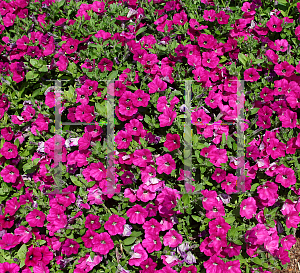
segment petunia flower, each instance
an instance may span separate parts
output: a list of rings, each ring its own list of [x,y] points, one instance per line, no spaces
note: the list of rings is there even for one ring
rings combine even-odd
[[[111,240],[111,236],[106,232],[102,232],[104,233],[97,234],[94,238],[92,249],[94,252],[98,252],[99,254],[104,255],[108,254],[110,250],[114,248],[114,244],[112,238]]]
[[[163,243],[165,246],[176,247],[180,244],[182,243],[183,238],[176,230],[172,229],[166,233],[163,238]]]
[[[44,222],[46,218],[45,214],[43,212],[36,209],[35,209],[32,211],[26,216],[26,220],[31,227],[42,227],[44,226]]]
[[[39,248],[35,247],[35,248],[31,246],[26,254],[25,263],[26,266],[34,266],[38,265],[39,261],[41,261],[42,257],[41,250]]]
[[[18,147],[15,145],[9,142],[5,142],[3,145],[3,146],[0,150],[1,155],[2,155],[7,159],[11,159],[17,157],[18,153]]]
[[[180,148],[180,136],[177,134],[170,134],[169,132],[166,136],[166,141],[164,143],[164,147],[166,147],[170,152],[179,148]]]
[[[266,24],[268,28],[269,28],[271,32],[281,32],[282,30],[282,26],[283,20],[282,20],[277,17],[273,15],[272,15],[270,19]]]
[[[159,156],[156,160],[156,164],[158,165],[157,170],[158,173],[163,174],[161,173],[171,174],[172,171],[175,170],[176,166],[176,164],[174,160],[170,154],[166,154],[162,156]]]
[[[177,115],[176,111],[172,111],[171,109],[167,108],[166,108],[163,113],[164,114],[162,114],[158,117],[160,124],[161,127],[171,126],[173,123],[173,122]]]
[[[100,222],[99,221],[99,216],[91,214],[90,214],[86,217],[85,226],[85,227],[92,230],[96,230],[100,228],[101,226]]]
[[[124,225],[126,224],[126,220],[124,218],[114,214],[112,215],[111,215],[104,225],[104,227],[108,232],[110,235],[114,235],[121,234],[124,232]]]
[[[18,264],[6,262],[4,262],[0,264],[0,272],[3,273],[19,273],[20,268]]]
[[[12,165],[8,165],[4,167],[4,168],[0,173],[4,181],[4,182],[9,183],[15,183],[17,180],[20,174],[18,169]]]
[[[80,247],[80,245],[74,240],[67,238],[64,242],[62,246],[62,253],[68,256],[72,255],[73,254],[77,254]]]
[[[135,223],[139,224],[143,224],[144,223],[146,218],[148,215],[148,213],[146,209],[145,209],[141,206],[137,204],[131,208],[128,210],[127,210],[126,214],[129,218],[130,223],[135,224]]]
[[[20,240],[19,236],[10,233],[6,233],[2,236],[2,240],[0,240],[0,248],[5,250],[9,250],[13,248],[17,245],[19,244]]]
[[[141,242],[133,247],[134,252],[130,259],[128,260],[128,264],[131,266],[135,265],[136,266],[140,266],[140,264],[148,258],[148,254],[147,253],[142,246]]]
[[[256,201],[253,197],[250,197],[243,200],[240,206],[240,214],[242,217],[246,217],[247,219],[251,219],[256,212],[257,208]]]

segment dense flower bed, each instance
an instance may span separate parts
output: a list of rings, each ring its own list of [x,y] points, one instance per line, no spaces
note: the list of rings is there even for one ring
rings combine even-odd
[[[244,272],[268,272],[286,267],[290,260],[288,254],[295,241],[295,230],[300,222],[300,190],[299,175],[300,124],[297,118],[300,105],[300,25],[300,4],[295,1],[239,1],[197,0],[193,1],[135,0],[106,1],[24,0],[6,1],[0,0],[0,51],[1,94],[0,107],[1,144],[0,149],[1,186],[0,191],[0,273],[97,272],[183,272],[233,273]],[[108,190],[107,167],[107,100],[111,90],[115,97],[115,179],[113,194]],[[246,177],[243,192],[237,188],[237,171],[242,158],[236,156],[238,136],[236,121],[242,107],[238,107],[239,81],[244,79],[244,109],[245,161]],[[66,122],[96,123],[93,125],[62,125],[61,181],[55,181],[55,110],[58,87],[54,87],[54,80],[61,81],[61,121]],[[185,119],[190,110],[186,103],[186,80],[192,80],[191,116],[192,138],[192,162],[191,173],[185,172]],[[193,175],[190,181],[184,175]]]

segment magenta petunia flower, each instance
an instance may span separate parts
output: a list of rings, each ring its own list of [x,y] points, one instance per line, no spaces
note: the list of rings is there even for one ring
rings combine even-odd
[[[276,139],[271,139],[269,142],[269,144],[266,149],[267,154],[272,156],[271,157],[274,159],[276,159],[280,157],[284,157],[285,155],[286,145],[275,138]]]
[[[292,227],[297,229],[300,222],[299,212],[297,211],[292,211],[294,212],[290,212],[286,217],[286,222],[287,228],[291,228]]]
[[[170,152],[179,148],[180,148],[180,136],[178,134],[174,134],[168,133],[166,136],[166,141],[164,143],[164,147],[166,147]]]
[[[68,54],[70,54],[74,53],[77,49],[80,42],[79,40],[70,38],[66,40],[68,41],[62,45],[62,49]]]
[[[160,242],[160,237],[157,235],[151,234],[147,234],[149,235],[145,235],[145,238],[142,242],[142,246],[146,249],[148,253],[151,253],[155,251],[160,251],[162,247],[161,240]]]
[[[134,151],[134,153],[133,164],[140,167],[145,167],[149,164],[148,163],[152,162],[152,154],[149,149],[142,149]]]
[[[156,75],[153,81],[148,84],[149,90],[150,95],[152,93],[154,93],[159,91],[163,91],[166,90],[167,86],[167,83],[163,81]]]
[[[6,141],[11,141],[13,138],[14,137],[14,133],[12,129],[10,128],[12,127],[6,127],[2,129],[1,130],[1,134]]]
[[[2,236],[2,240],[0,240],[0,248],[6,250],[11,250],[9,249],[13,248],[20,243],[20,237],[16,235],[10,233],[6,233]]]
[[[0,273],[19,273],[20,268],[18,264],[5,262],[0,264]]]
[[[132,135],[125,131],[123,131],[122,130],[118,132],[115,138],[115,142],[118,144],[117,149],[127,149],[129,146],[132,140]]]
[[[133,247],[134,251],[134,252],[132,256],[128,261],[128,264],[131,266],[135,265],[136,266],[140,266],[140,264],[148,258],[148,255],[144,248],[143,248],[141,243],[138,244]]]
[[[179,13],[174,14],[173,19],[173,24],[178,25],[182,25],[182,26],[188,21],[187,16],[187,14],[183,11],[185,10],[181,10],[181,12]]]
[[[275,256],[279,258],[282,264],[285,265],[286,263],[290,263],[289,252],[283,249],[285,248],[281,247],[278,247],[280,248],[276,251],[275,252]]]
[[[224,273],[225,266],[225,262],[215,255],[213,255],[209,260],[203,263],[204,267],[205,268],[207,273]]]
[[[86,217],[85,226],[85,227],[92,230],[96,230],[100,228],[101,226],[101,225],[99,221],[100,217],[96,215],[90,214]]]
[[[216,13],[216,17],[218,18],[217,20],[219,24],[224,24],[224,25],[228,24],[228,22],[230,17],[231,16],[225,13],[225,12],[221,10],[217,15]]]
[[[244,75],[244,79],[248,81],[253,82],[257,81],[260,77],[260,76],[256,69],[254,68],[248,68],[250,69],[245,70]]]
[[[221,183],[224,179],[225,181],[226,175],[226,171],[219,168],[216,168],[214,174],[210,177],[218,183]]]
[[[162,156],[160,156],[156,159],[156,163],[158,167],[157,168],[157,172],[160,174],[164,173],[169,174],[171,174],[172,171],[176,169],[176,165],[175,161],[170,154],[166,154]]]
[[[108,220],[104,225],[104,227],[108,232],[110,235],[114,235],[121,234],[124,232],[124,225],[126,224],[126,220],[124,218],[114,214],[110,216]]]
[[[36,209],[35,209],[32,211],[26,216],[26,220],[31,227],[42,227],[44,226],[44,222],[46,218],[45,214],[43,212]]]
[[[102,232],[104,233],[97,234],[94,238],[92,249],[94,252],[98,252],[99,254],[104,255],[108,254],[110,250],[111,250],[114,248],[114,244],[112,238],[111,240],[111,236],[106,232]]]
[[[80,247],[79,243],[77,243],[77,242],[73,240],[68,238],[68,239],[65,240],[62,246],[62,253],[68,256],[72,255],[73,254],[77,254]]]
[[[279,64],[276,64],[274,68],[275,73],[280,76],[290,77],[293,73],[295,69],[296,68],[292,65],[291,65],[286,61],[283,62]]]
[[[204,19],[206,21],[214,22],[215,20],[216,14],[215,10],[211,9],[213,10],[204,10],[203,20]]]
[[[135,224],[135,223],[140,224],[146,223],[145,222],[145,220],[148,215],[148,213],[146,209],[145,209],[141,206],[137,204],[131,208],[128,210],[127,210],[126,214],[129,218],[130,223]]]
[[[203,52],[202,55],[202,64],[204,67],[208,67],[214,69],[212,68],[216,68],[219,63],[219,59],[214,51],[209,51],[211,52]]]
[[[164,114],[162,114],[158,117],[160,124],[161,127],[171,126],[177,115],[176,111],[172,111],[170,108],[166,108],[163,113]]]
[[[242,217],[246,217],[247,219],[251,219],[256,212],[257,208],[256,201],[253,197],[248,197],[250,198],[245,199],[241,202],[240,209],[240,214]]]
[[[295,243],[297,242],[296,238],[292,235],[288,235],[284,237],[282,237],[280,242],[281,242],[283,249],[288,250],[290,250]]]
[[[37,247],[35,248],[31,246],[26,254],[25,263],[26,266],[34,266],[38,265],[39,261],[41,261],[42,257],[41,250],[38,248]]]
[[[11,159],[17,157],[18,153],[18,147],[15,145],[9,142],[6,142],[2,145],[4,146],[0,149],[0,153],[7,159]]]
[[[108,71],[112,71],[113,63],[112,61],[106,58],[102,58],[100,62],[98,64],[98,68],[102,71],[100,72]]]
[[[84,242],[85,247],[88,248],[92,248],[93,244],[93,240],[94,238],[98,233],[95,232],[95,231],[88,229],[85,235],[81,237],[83,242]]]
[[[165,246],[176,247],[180,244],[182,243],[183,239],[182,235],[179,234],[176,230],[172,229],[168,231],[163,238],[163,243]]]
[[[12,165],[8,165],[4,167],[4,168],[0,173],[4,181],[4,182],[9,183],[15,183],[17,180],[20,174],[18,169]]]
[[[277,17],[273,15],[272,15],[270,19],[266,24],[268,28],[269,28],[271,32],[281,32],[282,30],[282,28],[283,20],[282,20]]]
[[[201,34],[198,39],[197,42],[198,40],[198,45],[201,47],[208,49],[210,49],[214,47],[217,41],[214,37],[213,35],[205,34]]]
[[[128,122],[130,123],[126,123],[125,126],[126,131],[130,134],[136,136],[140,136],[141,132],[143,128],[143,124],[138,120],[137,119],[133,119]]]
[[[38,249],[40,249],[42,256],[41,262],[45,265],[46,265],[50,263],[51,260],[52,262],[53,257],[53,253],[49,250],[48,246],[42,246]]]

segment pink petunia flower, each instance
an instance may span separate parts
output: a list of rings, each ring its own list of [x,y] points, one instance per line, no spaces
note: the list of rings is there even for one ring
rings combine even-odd
[[[142,246],[142,244],[138,243],[140,244],[135,245],[134,248],[134,252],[130,259],[128,260],[128,264],[131,266],[135,265],[136,266],[140,266],[140,264],[148,258],[148,254],[147,253]]]
[[[210,273],[224,273],[225,266],[225,262],[215,255],[213,255],[209,260],[203,263],[204,267],[207,271],[205,272]]]
[[[38,248],[37,247],[35,248],[31,246],[26,254],[25,263],[26,266],[34,266],[38,265],[39,261],[41,261],[42,257],[41,250]]]
[[[158,117],[160,124],[161,127],[171,126],[177,115],[176,111],[172,111],[170,108],[166,108],[163,113],[164,114],[162,114]]]
[[[280,241],[282,245],[283,249],[288,250],[290,250],[291,249],[293,245],[295,245],[297,241],[295,237],[291,234],[286,236],[280,239],[282,240]]]
[[[251,82],[257,81],[260,77],[260,76],[256,69],[252,68],[248,68],[250,69],[245,70],[244,75],[244,79]]]
[[[45,214],[43,212],[36,209],[35,209],[32,211],[26,216],[26,220],[31,227],[42,227],[44,226],[44,222],[46,218]]]
[[[5,262],[0,264],[0,273],[18,273],[20,269],[19,265],[18,265],[14,263],[11,263]]]
[[[170,152],[179,148],[180,148],[180,136],[177,134],[170,134],[169,132],[166,136],[166,141],[164,143],[164,147],[166,147]]]
[[[2,236],[2,240],[0,240],[0,248],[5,250],[9,250],[13,248],[20,243],[20,239],[19,236],[10,233],[6,233]]]
[[[118,146],[117,145],[117,149],[124,149],[128,148],[132,140],[132,135],[125,131],[120,131],[117,133],[117,137],[116,135],[115,140]]]
[[[100,228],[101,226],[101,225],[99,221],[100,217],[96,215],[90,214],[86,217],[85,226],[85,227],[92,230],[96,230]]]
[[[18,149],[17,146],[9,142],[6,142],[2,145],[4,146],[0,149],[0,153],[7,159],[11,159],[17,157],[18,153]]]
[[[183,239],[182,235],[179,234],[176,230],[172,229],[168,231],[163,238],[163,243],[165,246],[176,247],[180,244],[182,243]]]
[[[292,65],[291,65],[286,61],[283,62],[279,64],[276,64],[274,68],[275,73],[280,76],[290,77],[293,73],[295,69],[296,68]]]
[[[124,230],[124,225],[126,224],[126,220],[124,218],[114,214],[110,216],[108,220],[104,225],[104,227],[108,232],[111,236],[112,235],[122,234]]]
[[[282,20],[277,17],[273,15],[272,15],[270,19],[266,24],[268,28],[269,28],[271,32],[281,32],[282,30],[282,26],[283,20]]]
[[[12,165],[8,165],[4,167],[4,168],[0,173],[4,181],[4,182],[9,183],[15,183],[17,180],[20,174],[18,169]]]
[[[62,246],[62,253],[68,256],[69,256],[73,254],[77,254],[80,247],[80,246],[77,242],[73,240],[68,238],[68,239],[65,240]]]
[[[161,241],[159,236],[154,234],[148,234],[142,242],[142,246],[146,249],[148,253],[151,253],[155,251],[160,251],[162,247]]]
[[[203,19],[207,21],[214,22],[215,20],[216,14],[215,10],[211,9],[213,10],[204,10],[204,12]]]
[[[149,149],[142,149],[134,151],[134,153],[133,164],[140,167],[145,167],[149,164],[148,163],[152,162],[152,154]]]
[[[161,173],[171,174],[172,171],[176,169],[176,165],[175,161],[170,154],[166,154],[162,156],[159,156],[156,160],[156,164],[158,165],[157,170],[158,173],[163,174]]]
[[[145,220],[148,215],[148,213],[146,209],[145,209],[141,206],[137,204],[131,208],[128,210],[127,210],[126,214],[129,218],[130,223],[135,224],[141,224],[145,223]]]
[[[257,208],[256,201],[253,197],[250,197],[243,200],[240,206],[240,214],[242,217],[246,217],[247,219],[251,219],[256,212]]]

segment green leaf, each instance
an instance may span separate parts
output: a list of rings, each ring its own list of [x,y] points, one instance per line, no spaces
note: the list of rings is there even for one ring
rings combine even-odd
[[[84,186],[83,185],[76,177],[72,176],[70,178],[75,185],[80,187]]]
[[[141,33],[146,31],[147,27],[143,27],[141,28],[136,32],[136,36],[137,36]]]
[[[58,8],[60,8],[65,4],[65,0],[62,0],[58,2]]]
[[[250,115],[252,115],[256,114],[259,110],[261,108],[254,108],[250,110]]]
[[[33,164],[34,166],[37,165],[40,160],[40,158],[37,158],[33,160]]]
[[[18,148],[19,146],[19,139],[17,137],[16,140],[15,139],[14,143]]]
[[[181,197],[182,202],[183,200],[184,206],[188,206],[190,202],[190,198],[188,194],[183,194],[182,199]]]
[[[26,75],[26,79],[28,80],[33,79],[39,76],[37,75],[39,74],[34,73],[33,71],[29,71]]]
[[[244,55],[246,54],[240,53],[239,52],[238,57],[239,61],[243,64],[244,68],[246,66],[248,58]]]
[[[147,147],[147,143],[146,140],[144,140],[141,136],[140,138],[140,142],[144,149],[145,148]]]
[[[128,237],[130,238],[126,238],[123,242],[124,245],[131,245],[135,242],[136,238],[137,237]]]
[[[118,71],[114,70],[116,71],[112,71],[108,76],[108,80],[112,80],[116,78],[118,74]]]
[[[43,65],[40,69],[39,67],[39,71],[42,72],[48,72],[48,67],[45,65]]]
[[[253,262],[259,265],[262,265],[262,261],[257,257],[256,257],[252,259]]]
[[[40,67],[38,60],[34,59],[30,59],[30,64],[35,67],[37,68]]]
[[[192,215],[192,217],[196,222],[200,222],[201,221],[201,217],[194,215]]]
[[[22,267],[26,264],[25,263],[26,254],[28,250],[26,244],[23,244],[19,250],[18,249],[17,256],[19,257],[20,263],[20,267]]]

